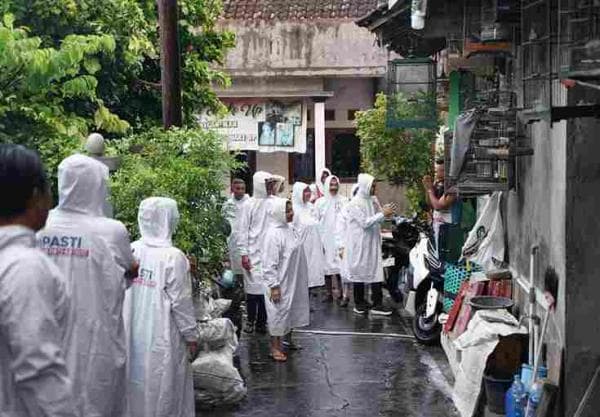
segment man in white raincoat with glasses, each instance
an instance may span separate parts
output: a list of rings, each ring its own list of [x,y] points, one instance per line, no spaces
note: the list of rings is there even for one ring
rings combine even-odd
[[[172,237],[179,219],[176,201],[167,198],[153,197],[141,202],[138,217],[141,239],[133,244],[134,254],[140,265],[140,273],[127,293],[124,312],[128,343],[128,381],[130,417],[193,417],[195,413],[192,373],[190,361],[197,348],[198,335],[192,300],[192,287],[189,262],[183,252],[173,246]]]

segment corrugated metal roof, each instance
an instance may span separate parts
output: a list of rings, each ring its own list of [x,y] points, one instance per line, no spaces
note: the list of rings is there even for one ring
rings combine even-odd
[[[378,0],[224,0],[224,10],[222,18],[232,20],[301,20],[336,19],[357,19],[367,15],[377,8]]]

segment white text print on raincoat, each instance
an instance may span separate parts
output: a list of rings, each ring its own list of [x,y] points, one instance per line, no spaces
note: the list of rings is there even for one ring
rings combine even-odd
[[[293,187],[293,198],[292,198],[294,213],[294,228],[301,233],[305,232],[304,251],[308,260],[308,284],[310,288],[324,286],[324,279],[323,265],[324,259],[323,248],[320,234],[319,223],[316,217],[316,213],[315,208],[312,204],[303,202],[303,194],[308,185],[301,182],[296,182]]]
[[[48,224],[52,225],[55,216],[67,216],[71,221],[76,222],[86,229],[103,238],[111,249],[114,257],[123,274],[131,269],[134,261],[131,251],[131,245],[129,233],[121,222],[104,217],[104,209],[108,194],[108,188],[107,184],[109,172],[107,167],[102,163],[84,155],[76,154],[65,159],[59,164],[58,173],[59,203],[57,208],[50,213]]]
[[[192,299],[189,263],[185,255],[172,245],[172,237],[179,218],[176,201],[165,198],[153,197],[143,201],[140,206],[138,218],[141,239],[133,244],[134,253],[140,264],[139,276],[127,292],[124,311],[129,358],[128,371],[130,417],[194,417],[193,381],[186,343],[196,341],[198,336]]]
[[[122,274],[113,259],[111,250],[103,239],[85,228],[85,222],[81,223],[64,215],[54,215],[52,223],[37,234],[38,245],[55,263],[63,274],[71,301],[69,312],[69,323],[65,345],[65,355],[68,369],[72,378],[76,405],[82,416],[97,417],[123,417],[126,410],[125,380],[126,362],[126,351],[122,313],[125,284]]]
[[[69,300],[63,279],[52,261],[35,248],[35,235],[33,231],[21,226],[0,227],[0,416],[13,417],[77,417],[72,396],[72,386],[65,363],[62,346],[68,323]]]
[[[263,275],[267,288],[265,292],[265,300],[269,331],[272,336],[284,336],[295,328],[307,326],[310,320],[307,267],[307,261],[303,248],[303,239],[300,239],[286,219],[286,200],[282,199],[273,202],[271,207],[270,214],[274,221],[268,230],[264,245],[263,256]],[[280,287],[281,293],[281,299],[279,303],[273,303],[270,299],[270,289],[274,287]]]
[[[261,266],[262,248],[269,221],[268,209],[270,205],[270,199],[267,199],[266,180],[273,177],[270,173],[259,171],[253,175],[253,195],[244,205],[242,209],[242,219],[240,225],[240,233],[238,243],[238,253],[242,256],[248,256],[252,267],[250,272],[244,270],[244,289],[247,294],[260,295],[264,294],[264,284],[262,280],[262,268]]]
[[[245,203],[249,200],[249,196],[245,194],[242,199],[238,200],[232,195],[223,206],[223,214],[230,224],[231,230],[228,240],[228,248],[231,267],[232,272],[237,275],[243,274],[243,269],[241,263],[241,257],[239,253],[238,242],[240,232],[239,227],[241,222],[242,210]]]
[[[367,174],[360,174],[358,178],[359,188],[357,194],[348,205],[347,234],[347,242],[346,253],[348,264],[348,279],[353,282],[374,283],[383,281],[382,253],[381,248],[382,243],[380,224],[384,221],[384,216],[375,200],[370,194],[374,178]]]
[[[331,275],[340,274],[340,260],[339,253],[337,249],[336,238],[336,231],[338,219],[343,207],[347,204],[347,199],[339,194],[333,197],[329,191],[332,179],[336,179],[340,183],[338,177],[330,175],[326,180],[324,188],[325,192],[324,196],[317,200],[316,205],[317,210],[321,226],[321,233],[325,256],[324,275]]]

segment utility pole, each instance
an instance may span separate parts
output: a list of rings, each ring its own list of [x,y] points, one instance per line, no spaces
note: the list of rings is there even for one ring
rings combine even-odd
[[[181,85],[180,62],[180,54],[178,38],[178,11],[177,0],[158,0],[160,48],[161,81],[162,99],[163,127],[167,129],[173,126],[182,126],[182,100]]]

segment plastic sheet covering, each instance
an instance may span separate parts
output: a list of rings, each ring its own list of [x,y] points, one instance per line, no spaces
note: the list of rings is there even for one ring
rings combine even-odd
[[[514,334],[527,334],[527,329],[519,325],[518,321],[507,310],[482,310],[476,312],[469,324],[467,330],[458,338],[454,342],[454,347],[461,351],[460,362],[456,368],[456,380],[452,397],[454,402],[462,417],[472,417],[475,411],[477,400],[481,390],[481,384],[488,357],[495,349],[499,341],[499,337]]]
[[[232,364],[233,359],[232,354],[228,349],[223,349],[218,351],[201,353],[192,364],[196,404],[201,408],[206,408],[218,406],[233,405],[244,399],[247,393],[247,389],[241,376],[236,368]]]

